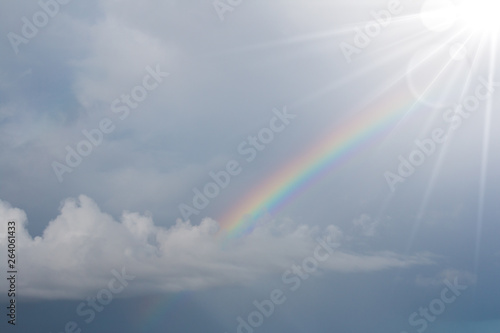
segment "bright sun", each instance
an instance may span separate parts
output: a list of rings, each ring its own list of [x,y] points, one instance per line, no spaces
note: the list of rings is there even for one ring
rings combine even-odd
[[[459,19],[463,21],[468,27],[475,30],[479,30],[483,32],[497,32],[500,27],[500,0],[463,0],[461,4],[458,7],[458,13]]]

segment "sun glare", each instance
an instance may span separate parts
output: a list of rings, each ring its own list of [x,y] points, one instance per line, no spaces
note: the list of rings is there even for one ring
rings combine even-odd
[[[479,30],[483,32],[497,32],[500,27],[500,1],[496,0],[464,0],[459,7],[458,13],[461,20],[470,28],[475,30]]]

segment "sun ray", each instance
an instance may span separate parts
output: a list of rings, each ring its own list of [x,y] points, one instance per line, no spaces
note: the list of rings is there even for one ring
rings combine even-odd
[[[433,84],[437,79],[441,73],[445,70],[446,66],[447,66],[451,63],[452,59],[450,58],[447,63],[443,67],[440,72],[438,72],[434,78],[426,87],[423,93],[419,98],[417,98],[414,105],[418,105],[421,101],[422,97],[431,89]],[[438,50],[436,50],[430,54],[419,62],[415,66],[411,68],[401,76],[401,79],[405,78],[411,70],[416,70],[417,66],[422,64],[425,61],[430,59]],[[413,110],[413,108],[407,112],[404,117],[400,119],[393,132],[403,123]],[[463,32],[463,30],[458,32],[447,40],[450,41]],[[392,135],[387,136],[387,141],[392,140]],[[447,44],[444,42],[442,47]]]
[[[206,54],[208,56],[218,56],[250,52],[255,51],[269,49],[294,45],[310,43],[327,39],[332,39],[339,36],[352,32],[351,27],[345,27],[338,29],[334,29],[306,34],[302,34],[291,37],[266,41],[249,45],[247,44],[241,47],[223,50],[215,53]]]
[[[419,208],[416,218],[411,231],[406,252],[409,253],[414,243],[417,234],[419,230],[431,196],[432,192],[435,187],[435,185],[437,178],[441,171],[444,160],[447,153],[448,148],[451,143],[450,139],[444,145],[441,150],[438,154],[438,159],[436,165],[433,169],[431,176],[427,185],[421,202]],[[469,71],[467,79],[462,90],[460,100],[462,100],[470,87],[472,77],[474,73],[473,68],[471,68],[471,71]],[[474,55],[473,65],[476,63],[480,53],[481,53],[479,48]],[[447,135],[451,135],[451,128],[448,128],[448,132]]]
[[[402,48],[395,52],[391,52],[388,56],[382,57],[378,57],[376,61],[372,61],[369,65],[360,68],[356,71],[335,81],[319,90],[306,95],[299,100],[293,103],[294,106],[300,106],[329,93],[340,87],[365,76],[385,65],[390,64],[411,52],[412,52],[413,48],[418,48],[426,44],[428,40],[424,39],[419,41],[414,40],[411,49]],[[390,80],[390,82],[383,86],[372,94],[374,98],[388,92],[388,90],[396,84],[405,79],[407,75],[407,70],[406,72],[400,73]],[[416,39],[419,37],[424,37],[427,32],[420,32],[403,39],[406,41],[410,39]],[[466,31],[464,30],[460,30],[447,39],[445,43],[449,43],[460,35]],[[398,41],[392,44],[393,47],[403,43]],[[370,54],[375,56],[377,51]]]
[[[484,129],[482,149],[482,154],[480,176],[478,207],[477,218],[476,240],[475,253],[475,272],[479,272],[479,260],[481,248],[481,240],[484,218],[484,205],[488,170],[491,129],[492,110],[493,108],[492,99],[490,98],[487,102],[486,112],[484,122]],[[489,69],[489,76],[488,80],[491,87],[493,81],[493,74],[495,71],[495,60],[497,57],[497,39],[492,36],[491,39],[490,58]]]

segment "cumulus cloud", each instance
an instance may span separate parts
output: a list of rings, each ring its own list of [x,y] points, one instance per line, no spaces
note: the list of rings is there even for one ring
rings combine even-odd
[[[15,220],[17,224],[17,238],[19,262],[19,284],[20,294],[28,297],[48,299],[72,299],[81,297],[104,286],[111,276],[111,271],[124,269],[136,277],[127,290],[127,295],[137,295],[142,293],[194,290],[222,285],[249,284],[269,274],[282,272],[291,265],[311,255],[317,245],[317,238],[328,238],[332,243],[342,240],[342,233],[334,224],[322,230],[306,225],[293,225],[288,221],[280,222],[275,220],[258,226],[250,235],[230,243],[221,242],[218,236],[219,226],[216,221],[206,218],[198,225],[178,220],[176,224],[168,228],[156,226],[150,215],[128,212],[124,212],[118,222],[109,214],[102,212],[95,202],[83,194],[77,199],[68,199],[63,202],[58,216],[49,223],[41,236],[31,237],[27,231],[27,216],[21,209],[11,207],[7,202],[0,201],[0,220],[5,221]],[[425,254],[408,257],[391,252],[365,253],[344,252],[340,246],[323,266],[325,270],[344,272],[363,272],[383,270],[389,268],[431,264],[431,256]],[[0,247],[5,248],[7,243],[5,229],[0,234]]]

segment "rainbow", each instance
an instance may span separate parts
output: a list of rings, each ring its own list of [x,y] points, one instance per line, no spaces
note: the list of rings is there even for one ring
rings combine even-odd
[[[332,129],[330,134],[322,137],[309,149],[307,149],[256,186],[235,205],[219,219],[221,229],[218,235],[222,242],[239,238],[252,231],[259,222],[269,218],[268,214],[274,214],[284,207],[325,175],[336,169],[355,155],[374,144],[383,137],[411,110],[414,100],[402,92],[398,100],[391,99],[381,102],[365,111],[359,113]],[[143,301],[140,312],[137,316],[137,327],[144,331],[149,331],[164,324],[166,313],[173,311],[179,303],[189,299],[190,292],[183,292],[174,294],[150,296]]]
[[[397,101],[393,99],[380,102],[366,111],[357,114],[352,118],[331,130],[329,134],[316,141],[311,148],[304,151],[256,186],[237,203],[233,208],[218,219],[221,226],[219,237],[226,240],[240,237],[251,232],[260,220],[265,219],[266,215],[276,213],[318,180],[338,167],[358,152],[371,145],[390,131],[404,115],[411,110],[414,99],[402,93]]]

